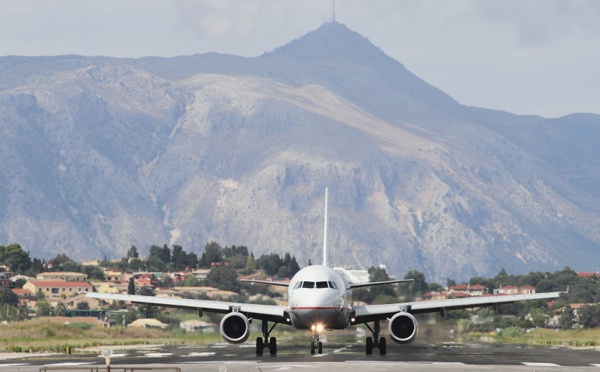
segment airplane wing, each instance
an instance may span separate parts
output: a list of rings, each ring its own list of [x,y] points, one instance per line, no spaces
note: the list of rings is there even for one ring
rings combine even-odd
[[[513,295],[503,295],[454,299],[431,301],[421,301],[391,304],[354,306],[355,315],[353,323],[356,324],[389,318],[399,312],[408,312],[414,314],[437,312],[444,314],[449,310],[453,310],[489,306],[496,307],[503,304],[509,304],[520,301],[558,298],[562,292],[550,292],[546,293],[527,294]]]
[[[240,282],[253,283],[265,284],[269,285],[280,286],[288,287],[289,285],[289,283],[280,282],[263,280],[245,279],[241,279]]]
[[[350,289],[362,288],[364,287],[375,286],[392,284],[399,283],[411,282],[414,280],[412,279],[403,279],[401,280],[394,280],[375,282],[368,282],[362,283],[350,284]]]
[[[104,300],[123,301],[128,301],[135,304],[140,304],[154,306],[160,306],[198,311],[200,315],[203,311],[226,314],[236,310],[251,318],[279,323],[288,323],[289,316],[287,315],[286,306],[251,304],[221,301],[169,298],[135,295],[110,294],[90,292],[85,297]]]

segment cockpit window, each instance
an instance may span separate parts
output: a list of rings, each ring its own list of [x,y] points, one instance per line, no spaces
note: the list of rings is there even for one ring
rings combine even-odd
[[[315,288],[320,289],[327,288],[338,289],[337,285],[332,281],[321,281],[317,282],[309,281],[299,281],[301,282],[297,282],[294,286],[293,289],[304,288]]]
[[[310,281],[304,281],[302,285],[302,288],[313,288],[315,287],[315,283]]]
[[[316,288],[328,288],[329,286],[327,281],[323,281],[319,282],[316,282]]]

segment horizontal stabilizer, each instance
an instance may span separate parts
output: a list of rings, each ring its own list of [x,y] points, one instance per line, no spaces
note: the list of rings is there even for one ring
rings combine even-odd
[[[401,280],[394,280],[375,282],[370,282],[362,283],[350,284],[350,289],[353,289],[366,287],[373,286],[386,285],[398,283],[412,282],[414,280],[412,279],[403,279]]]

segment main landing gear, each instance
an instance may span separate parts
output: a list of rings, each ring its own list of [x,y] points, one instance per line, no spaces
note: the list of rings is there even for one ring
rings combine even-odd
[[[366,342],[366,355],[373,355],[373,348],[379,348],[379,355],[386,355],[387,349],[387,345],[385,337],[379,337],[380,331],[380,321],[375,319],[373,330],[366,322],[365,324],[372,333],[374,337],[367,337]]]
[[[257,356],[263,356],[264,349],[268,348],[271,356],[275,356],[277,353],[277,342],[276,337],[271,337],[269,340],[269,336],[271,332],[278,323],[274,323],[272,327],[269,329],[267,320],[262,320],[262,329],[263,337],[257,337],[256,342],[256,352]],[[262,340],[264,336],[264,341]]]

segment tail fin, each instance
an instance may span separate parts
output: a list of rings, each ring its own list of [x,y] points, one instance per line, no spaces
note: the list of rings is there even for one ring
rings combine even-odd
[[[325,196],[324,219],[324,226],[323,249],[323,266],[328,266],[329,264],[329,247],[328,224],[328,188],[326,188],[325,191]]]

